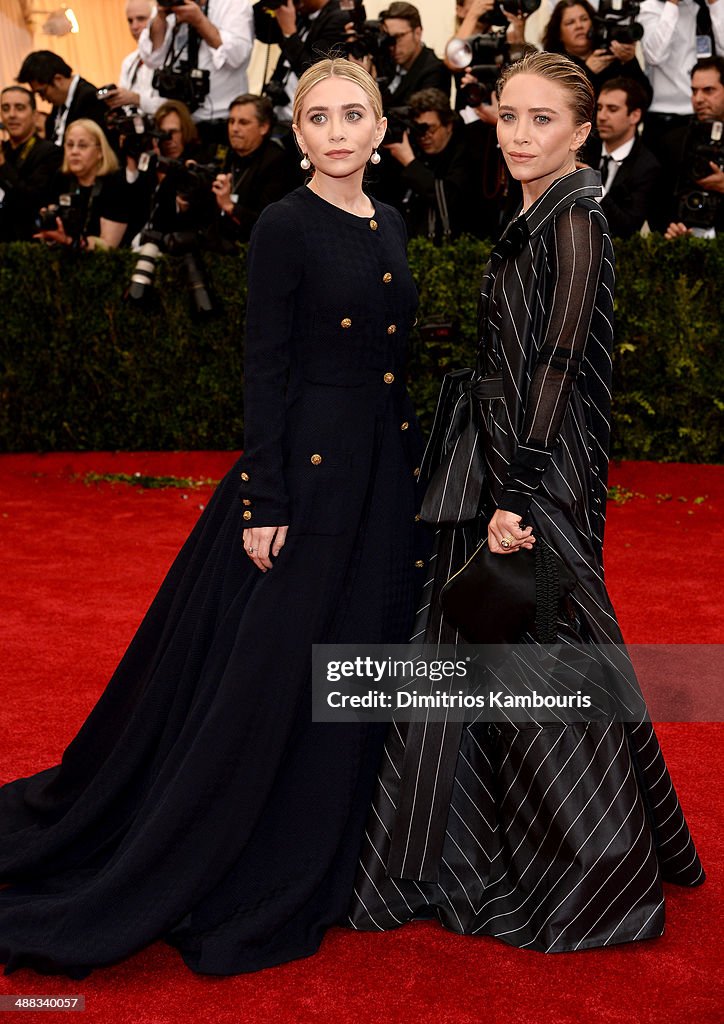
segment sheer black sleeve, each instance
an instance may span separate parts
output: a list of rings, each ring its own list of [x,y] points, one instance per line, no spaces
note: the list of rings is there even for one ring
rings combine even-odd
[[[574,205],[557,218],[551,255],[555,282],[547,329],[540,349],[527,396],[523,426],[499,504],[500,508],[524,516],[547,468],[558,439],[574,381],[579,371],[584,354],[594,308],[603,255],[603,232],[599,220],[586,208]]]

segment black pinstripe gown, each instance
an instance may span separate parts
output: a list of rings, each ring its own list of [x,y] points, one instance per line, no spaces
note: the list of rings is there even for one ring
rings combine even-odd
[[[555,952],[655,937],[664,930],[663,880],[694,886],[705,878],[651,724],[587,723],[564,726],[531,723],[469,724],[462,731],[430,722],[391,727],[368,824],[349,919],[356,929],[383,930],[432,914],[456,932],[496,936],[515,946]],[[441,619],[437,598],[441,587],[469,556],[494,507],[516,511],[576,574],[572,613],[559,620],[559,641],[622,645],[622,638],[604,581],[602,555],[607,483],[613,306],[613,253],[605,219],[593,197],[601,193],[597,173],[583,169],[555,182],[507,231],[485,271],[481,296],[479,370],[485,375],[502,374],[504,398],[484,402],[476,442],[483,449],[486,471],[483,513],[476,532],[469,527],[439,530],[412,643],[456,642],[456,633]]]

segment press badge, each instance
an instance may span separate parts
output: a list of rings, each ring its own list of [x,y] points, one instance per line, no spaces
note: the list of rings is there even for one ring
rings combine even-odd
[[[708,35],[696,35],[696,54],[698,59],[708,58],[713,56],[713,50],[711,37]]]

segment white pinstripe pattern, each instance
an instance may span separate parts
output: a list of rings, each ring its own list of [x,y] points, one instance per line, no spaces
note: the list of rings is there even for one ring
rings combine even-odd
[[[704,875],[650,721],[630,725],[598,722],[564,726],[520,722],[493,726],[477,721],[464,729],[457,759],[437,883],[387,876],[386,867],[400,784],[400,766],[407,737],[406,726],[393,727],[394,744],[384,762],[364,847],[350,919],[355,928],[390,928],[433,909],[441,923],[458,933],[494,935],[520,947],[556,952],[654,937],[664,930],[662,879],[696,886]],[[531,235],[518,256],[506,256],[483,274],[481,309],[487,309],[488,320],[482,324],[480,370],[483,375],[502,373],[505,399],[482,403],[480,436],[487,468],[485,507],[498,506],[503,493],[531,499],[526,519],[576,574],[577,584],[571,596],[572,615],[559,615],[560,642],[623,645],[618,624],[605,587],[602,562],[606,499],[612,339],[613,254],[599,207],[591,201],[593,178],[582,170],[555,184],[526,214]],[[413,642],[455,642],[456,635],[441,617],[434,597],[441,584],[464,563],[478,538],[475,529],[440,530],[436,536],[434,577],[426,582]],[[636,688],[624,646],[598,653],[600,663],[623,694]],[[573,269],[565,282],[557,276],[572,252]]]

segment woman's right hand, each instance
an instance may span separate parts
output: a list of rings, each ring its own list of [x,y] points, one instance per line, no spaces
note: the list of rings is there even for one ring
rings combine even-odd
[[[277,557],[286,541],[288,526],[270,526],[268,527],[256,527],[244,529],[243,534],[244,548],[248,556],[261,572],[265,572],[273,567],[271,557]]]

